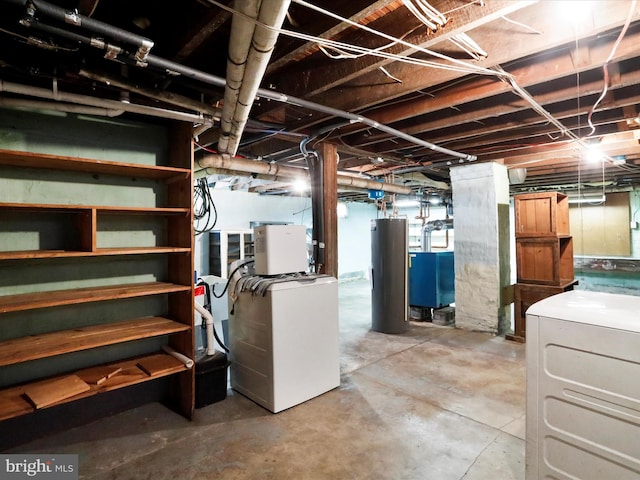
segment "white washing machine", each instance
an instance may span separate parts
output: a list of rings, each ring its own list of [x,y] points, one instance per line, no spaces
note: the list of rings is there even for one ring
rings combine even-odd
[[[338,332],[338,284],[335,278],[322,275],[310,275],[270,284],[263,295],[247,291],[239,293],[229,320],[230,375],[232,388],[271,411],[276,413],[299,404],[340,386],[340,374]]]
[[[591,480],[627,480],[640,479],[640,297],[576,290],[552,296],[532,305],[527,312],[526,329],[527,384],[526,431],[526,479]]]

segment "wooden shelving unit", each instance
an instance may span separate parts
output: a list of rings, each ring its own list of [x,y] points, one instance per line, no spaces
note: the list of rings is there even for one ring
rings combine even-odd
[[[568,196],[558,192],[541,192],[543,193],[522,194],[514,196],[517,280],[514,293],[514,304],[515,324],[514,333],[505,337],[520,342],[525,342],[526,332],[526,310],[534,303],[552,295],[573,289],[578,282],[574,280],[573,241],[569,231],[569,219]]]
[[[88,319],[78,316],[65,328],[66,317],[59,318],[44,331],[36,331],[38,321],[30,321],[28,334],[15,338],[0,338],[0,368],[14,368],[24,372],[24,381],[16,385],[2,385],[0,392],[0,421],[45,408],[170,375],[175,379],[168,392],[173,406],[185,416],[192,418],[194,406],[194,372],[173,356],[165,353],[151,352],[105,364],[98,352],[74,371],[61,371],[46,378],[39,378],[34,363],[76,352],[133,343],[154,338],[189,359],[194,357],[193,322],[192,146],[190,128],[181,125],[170,129],[171,144],[167,165],[148,165],[0,150],[0,180],[5,166],[15,169],[45,169],[61,172],[66,181],[83,187],[81,176],[85,174],[144,179],[163,191],[161,205],[120,205],[120,198],[114,198],[114,204],[93,205],[91,187],[87,183],[86,204],[56,198],[52,203],[0,201],[0,273],[15,279],[15,284],[1,283],[9,294],[0,294],[0,315],[23,315],[27,318],[46,309],[82,304],[97,315]],[[101,218],[110,217],[107,232],[124,217],[150,216],[155,227],[147,237],[154,238],[155,245],[98,245]],[[21,265],[47,272],[48,266],[63,265],[51,272],[61,271],[86,257],[106,257],[92,265],[98,270],[94,278],[75,278],[86,273],[89,269],[78,269],[72,281],[78,285],[70,287],[68,279],[60,279],[61,288],[45,288],[34,292],[33,284],[26,284],[21,294]],[[125,255],[128,262],[138,262],[140,269],[153,268],[150,272],[141,272],[141,277],[161,275],[156,281],[120,281],[105,258]],[[164,314],[149,311],[148,315],[126,320],[126,302],[137,297],[157,298]],[[24,226],[34,214],[47,220],[34,223],[36,242],[40,237],[47,246],[35,249],[18,240]],[[57,279],[47,278],[47,286],[55,283]],[[54,236],[49,231],[50,225],[55,225]],[[102,197],[97,203],[109,203]],[[159,230],[165,233],[156,239]],[[128,236],[124,226],[122,236]],[[41,400],[43,392],[48,399]]]

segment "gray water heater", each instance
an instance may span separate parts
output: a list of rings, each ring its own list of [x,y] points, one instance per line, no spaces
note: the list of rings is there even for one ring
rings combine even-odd
[[[407,276],[408,250],[408,227],[406,218],[385,218],[372,221],[371,232],[372,260],[371,282],[372,288],[372,330],[379,332],[393,334],[405,332],[408,328]]]

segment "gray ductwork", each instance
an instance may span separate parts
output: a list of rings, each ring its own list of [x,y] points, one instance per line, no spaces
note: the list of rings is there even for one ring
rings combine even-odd
[[[431,245],[431,235],[434,230],[446,230],[453,229],[453,218],[449,218],[445,219],[439,220],[434,220],[430,221],[423,225],[421,232],[421,250],[424,252],[430,252],[432,248]]]

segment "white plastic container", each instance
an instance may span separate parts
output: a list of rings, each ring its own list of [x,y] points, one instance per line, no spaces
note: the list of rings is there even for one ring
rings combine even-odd
[[[254,243],[255,275],[278,275],[287,273],[306,272],[308,267],[306,240],[306,227],[302,225],[265,225],[254,228]]]

